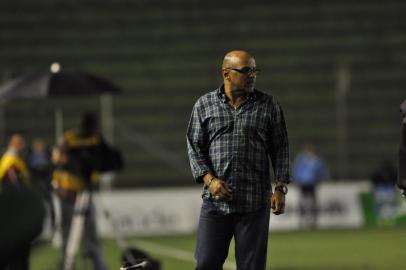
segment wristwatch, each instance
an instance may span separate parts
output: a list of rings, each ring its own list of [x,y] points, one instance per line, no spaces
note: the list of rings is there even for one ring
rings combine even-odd
[[[286,185],[278,185],[275,187],[275,191],[279,191],[283,194],[286,195],[288,193],[288,189]]]
[[[400,187],[402,197],[406,199],[406,187],[402,187],[401,189]]]

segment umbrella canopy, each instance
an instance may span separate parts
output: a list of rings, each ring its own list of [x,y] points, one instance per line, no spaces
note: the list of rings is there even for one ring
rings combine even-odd
[[[0,86],[0,142],[4,141],[4,126],[5,120],[1,112],[1,106],[14,99],[20,99],[25,98],[30,99],[34,99],[63,96],[70,97],[76,97],[98,95],[108,93],[114,94],[120,92],[120,89],[106,79],[92,74],[76,72],[74,73],[56,71],[54,72],[30,73],[15,78]],[[108,138],[112,141],[113,136],[112,132],[113,121],[111,96],[101,96],[102,116],[102,122]],[[63,119],[61,109],[55,109],[55,130],[56,140],[61,136],[63,129]]]
[[[43,98],[55,96],[69,96],[96,95],[106,93],[118,93],[120,89],[107,80],[101,77],[85,73],[74,73],[60,72],[56,73],[48,72],[46,73],[33,73],[20,76],[8,82],[0,87],[0,99],[5,100],[20,98]]]

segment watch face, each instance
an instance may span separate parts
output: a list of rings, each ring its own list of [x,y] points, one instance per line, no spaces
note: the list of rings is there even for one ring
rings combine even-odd
[[[279,190],[281,192],[285,195],[288,193],[288,189],[287,186],[279,186],[275,188],[275,190]]]

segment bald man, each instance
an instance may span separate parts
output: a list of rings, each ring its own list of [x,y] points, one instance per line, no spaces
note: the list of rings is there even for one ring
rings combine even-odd
[[[221,270],[227,256],[230,242],[234,236],[237,270],[265,270],[270,210],[276,215],[283,214],[290,175],[288,136],[282,108],[274,97],[254,88],[258,71],[254,57],[245,51],[230,51],[223,59],[222,70],[223,83],[219,88],[200,97],[194,105],[187,131],[187,146],[192,172],[196,182],[204,184],[202,196],[203,200],[198,229],[195,256],[198,270]],[[274,172],[276,181],[274,193],[272,190],[270,172],[270,159]]]
[[[401,128],[402,132],[401,135],[401,139],[399,153],[399,164],[398,183],[398,187],[401,189],[403,197],[406,199],[406,100],[404,100],[400,107],[401,119],[402,117]]]

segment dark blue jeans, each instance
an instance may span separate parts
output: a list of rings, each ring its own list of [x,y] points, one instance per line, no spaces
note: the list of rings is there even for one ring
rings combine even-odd
[[[195,254],[195,258],[197,263],[196,270],[221,270],[227,257],[230,243],[233,236],[235,241],[235,253],[237,270],[264,270],[266,266],[267,249],[270,207],[264,207],[252,213],[236,213],[224,215],[218,212],[210,202],[204,200],[201,210],[197,235],[197,241]]]

